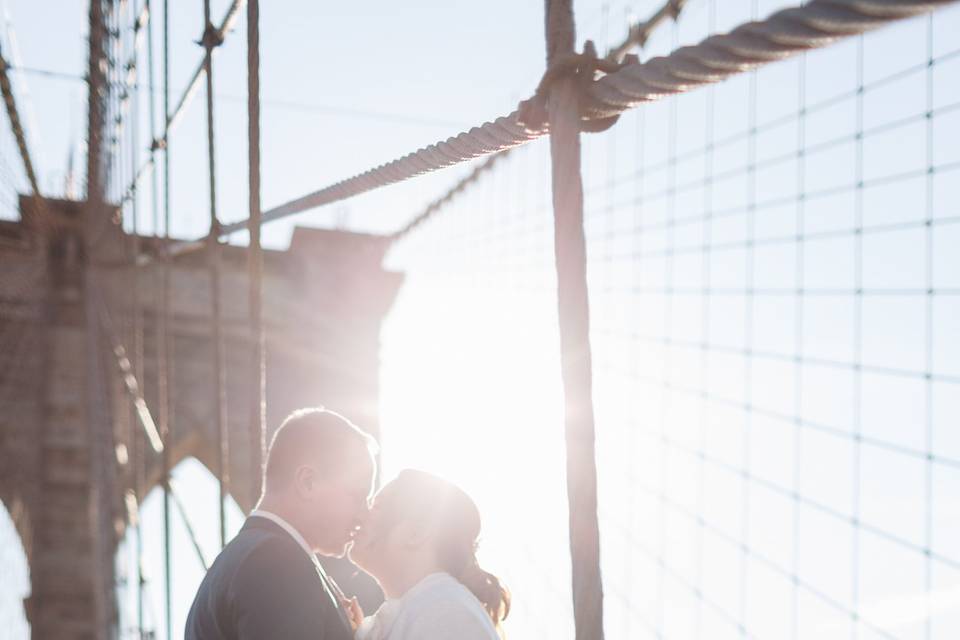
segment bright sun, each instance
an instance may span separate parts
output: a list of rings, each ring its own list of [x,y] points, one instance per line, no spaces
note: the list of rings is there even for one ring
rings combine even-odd
[[[531,293],[503,293],[511,288],[494,282],[465,291],[442,280],[420,281],[404,290],[384,331],[382,406],[383,478],[389,481],[401,468],[414,467],[436,473],[462,486],[477,502],[483,519],[480,561],[509,584],[517,600],[534,609],[567,607],[569,598],[564,590],[568,580],[567,519],[561,389],[553,295]],[[517,637],[523,637],[520,626],[519,614],[511,631]],[[474,333],[463,328],[480,326],[482,330]]]

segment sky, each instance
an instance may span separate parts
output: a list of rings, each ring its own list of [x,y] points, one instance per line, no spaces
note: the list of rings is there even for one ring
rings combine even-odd
[[[533,89],[544,64],[540,7],[534,3],[503,3],[503,9],[470,2],[409,2],[319,3],[303,1],[264,5],[261,14],[262,149],[263,205],[266,209],[512,110]],[[219,199],[224,221],[246,217],[246,106],[245,11],[216,56],[217,123]],[[56,18],[51,20],[49,4],[12,0],[5,3],[15,25],[24,66],[82,76],[86,69],[85,2],[56,1]],[[71,145],[82,141],[86,129],[81,109],[85,89],[80,81],[25,74],[37,126],[33,146],[42,183],[58,191]],[[204,97],[198,94],[171,138],[173,235],[184,239],[200,236],[207,230],[205,160],[206,151]],[[396,228],[464,170],[458,167],[441,176],[303,216],[296,222],[329,224],[348,215],[350,227],[383,230]],[[202,3],[179,1],[171,2],[171,88],[174,104],[201,57],[202,49],[193,43],[202,31]],[[282,247],[287,243],[293,223],[281,223],[268,229],[263,242]],[[160,81],[161,20],[155,24],[156,78]],[[214,0],[211,13],[217,23],[230,3]],[[140,131],[148,130],[145,112]]]
[[[960,115],[960,11],[952,6],[931,22],[921,18],[625,115],[610,133],[584,137],[588,274],[591,290],[602,554],[608,638],[948,638],[960,622],[960,392],[960,258],[956,255]],[[387,267],[407,273],[405,285],[382,331],[381,405],[385,478],[407,465],[426,468],[456,480],[476,498],[486,521],[480,559],[510,584],[518,606],[506,629],[514,638],[571,638],[561,406],[547,144],[542,140],[523,149],[388,256]],[[263,205],[268,208],[510,111],[533,89],[543,69],[542,3],[406,3],[262,3]],[[283,249],[295,223],[380,232],[397,228],[470,168],[463,165],[267,227],[265,243]],[[225,221],[245,217],[244,23],[241,18],[216,60],[219,199]],[[63,2],[55,20],[35,2],[5,0],[17,33],[23,65],[81,74],[85,64],[83,3]],[[42,182],[57,191],[71,139],[82,137],[79,82],[26,74],[38,126],[33,136]],[[205,134],[201,91],[171,139],[174,237],[196,238],[207,232]],[[680,22],[654,34],[645,55],[665,52],[792,3],[690,0]],[[610,44],[623,36],[627,15],[645,16],[658,2],[576,2],[579,37]],[[175,95],[199,61],[200,4],[177,1],[172,30]],[[199,463],[187,462],[177,477],[208,492],[195,508],[212,546],[215,524],[202,518],[213,487]],[[177,609],[183,615],[199,568],[185,557]],[[144,514],[157,510],[157,495],[144,503]]]

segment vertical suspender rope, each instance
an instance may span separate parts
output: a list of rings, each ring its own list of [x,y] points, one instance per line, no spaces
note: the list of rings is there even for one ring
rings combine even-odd
[[[142,383],[144,379],[143,316],[140,297],[140,270],[136,263],[140,252],[140,240],[139,233],[140,221],[137,188],[134,183],[130,204],[132,229],[131,238],[132,254],[131,259],[133,319],[133,363],[136,379]],[[143,639],[142,560],[142,531],[139,513],[139,502],[143,486],[142,479],[144,460],[143,436],[135,429],[131,429],[132,489],[138,513],[134,529],[136,567],[136,594],[138,638]],[[147,22],[140,23],[138,13],[133,11],[134,20],[133,31],[132,63],[131,112],[130,122],[131,152],[130,156],[131,174],[135,177],[139,161],[140,76],[138,54],[140,29],[151,27],[150,17],[147,13]],[[149,0],[145,0],[145,6],[149,7]]]
[[[259,0],[249,0],[247,6],[248,120],[249,196],[249,282],[250,288],[249,303],[252,357],[252,379],[253,385],[250,430],[251,470],[251,506],[260,494],[265,442],[265,342],[262,313],[262,281],[263,259],[260,241],[261,219],[260,184],[260,110],[259,75]]]
[[[172,640],[172,601],[171,530],[170,461],[171,441],[169,388],[170,382],[169,314],[170,296],[170,262],[169,247],[171,214],[170,194],[169,121],[170,98],[169,67],[169,0],[163,1],[163,77],[164,131],[163,168],[164,179],[163,188],[164,226],[161,244],[162,261],[161,270],[161,287],[158,340],[158,373],[160,430],[164,446],[162,456],[164,559],[165,590],[164,594],[166,638]]]
[[[109,44],[103,39],[110,38],[101,0],[91,0],[89,15],[89,63],[87,79],[89,84],[87,148],[87,197],[83,212],[85,220],[82,229],[82,244],[89,257],[96,239],[95,232],[104,221],[103,140],[105,108],[104,104],[107,94],[106,61]],[[98,365],[101,345],[93,292],[96,275],[91,258],[86,264],[82,277],[84,300],[83,308],[85,327],[84,356],[86,361],[84,386],[85,418],[87,422],[91,480],[91,506],[96,505],[95,510],[110,504],[109,499],[105,502],[93,489],[99,483],[102,491],[105,478],[100,472],[105,460],[101,447],[105,445],[102,429],[107,422],[102,371]],[[103,550],[97,539],[92,545],[94,566],[90,576],[96,592],[90,602],[90,617],[97,626],[104,626],[109,618],[106,594],[101,591],[107,586],[102,579],[102,567],[98,566]],[[91,521],[95,530],[107,534],[106,523],[97,514]],[[34,202],[43,202],[39,197]]]
[[[155,75],[153,34],[155,22],[150,0],[144,0],[148,18],[146,25],[148,80],[148,109],[150,145],[150,154],[152,165],[156,168],[156,155],[157,151],[155,123],[156,122]],[[143,555],[142,536],[138,535],[137,543],[138,577],[137,607],[139,639],[146,638],[146,631],[144,625],[144,591],[146,584],[143,572]],[[160,213],[158,201],[159,190],[158,179],[158,173],[155,169],[151,174],[150,203],[152,218],[152,232],[154,236],[158,235]],[[159,373],[159,355],[157,363]],[[139,489],[143,491],[143,483]],[[161,341],[157,340],[158,348]],[[165,413],[165,408],[159,408]],[[139,255],[134,256],[139,259]]]
[[[103,118],[102,96],[106,82],[102,62],[104,54],[103,43],[105,28],[101,2],[97,0],[90,0],[90,56],[87,76],[90,94],[88,109],[88,133],[86,179],[87,200],[98,203],[102,200],[101,167]],[[34,193],[39,196],[39,190]]]
[[[580,128],[576,79],[570,76],[558,81],[550,93],[548,101],[552,174],[561,366],[565,403],[565,423],[572,586],[576,640],[603,640],[603,604],[599,549],[599,529],[597,517],[597,490],[592,392],[592,369],[589,336],[589,304],[586,277],[586,251],[583,224],[583,190],[580,169]],[[546,0],[547,68],[560,56],[573,53],[575,40],[572,0]]]
[[[212,58],[213,49],[219,45],[217,29],[210,22],[210,0],[204,0],[204,31],[202,43],[205,49],[205,59],[208,158],[210,223],[209,246],[209,266],[211,306],[211,338],[213,345],[213,366],[216,395],[214,403],[214,415],[217,428],[217,470],[219,489],[218,511],[220,544],[222,549],[226,544],[226,498],[229,491],[229,439],[227,419],[226,370],[224,363],[224,346],[222,330],[221,291],[222,260],[216,197],[213,77]]]

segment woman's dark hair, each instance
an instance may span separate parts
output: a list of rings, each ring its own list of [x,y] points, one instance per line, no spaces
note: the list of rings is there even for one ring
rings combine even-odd
[[[497,577],[481,568],[476,557],[477,543],[481,528],[479,511],[471,498],[459,487],[441,478],[425,472],[407,469],[401,472],[395,480],[390,483],[390,490],[404,505],[403,512],[406,517],[415,517],[435,531],[436,550],[437,557],[443,569],[471,591],[484,607],[498,631],[502,635],[500,624],[509,614],[511,603],[510,592]]]
[[[511,596],[509,591],[496,576],[482,569],[474,558],[457,578],[475,595],[487,611],[498,631],[502,633],[500,624],[509,614],[511,603]]]

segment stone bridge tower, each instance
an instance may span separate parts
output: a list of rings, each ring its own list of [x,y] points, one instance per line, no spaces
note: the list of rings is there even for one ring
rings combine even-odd
[[[29,560],[32,594],[25,607],[35,638],[106,638],[115,616],[113,556],[126,525],[124,494],[134,486],[132,453],[142,449],[146,482],[139,487],[139,499],[162,480],[161,458],[144,445],[144,432],[134,420],[104,323],[106,314],[120,340],[128,339],[134,296],[139,296],[144,328],[142,385],[147,405],[155,411],[157,399],[157,353],[155,335],[162,300],[158,265],[139,266],[136,279],[124,253],[125,237],[108,212],[95,212],[83,203],[50,200],[49,207],[61,224],[55,235],[40,236],[31,228],[27,199],[21,199],[24,222],[0,222],[0,256],[5,272],[0,281],[0,320],[3,337],[5,387],[15,389],[0,411],[0,499],[10,512]],[[289,411],[299,407],[322,405],[335,408],[375,435],[378,431],[378,371],[380,326],[403,279],[380,266],[389,241],[381,236],[300,228],[295,231],[289,251],[265,251],[263,301],[267,354],[267,437]],[[211,278],[204,252],[179,256],[171,266],[170,343],[170,465],[192,455],[216,472],[218,444],[214,412],[216,397],[211,330]],[[232,495],[244,510],[252,505],[249,435],[251,366],[245,247],[224,247],[221,292],[226,369]],[[152,238],[141,239],[147,254],[158,247]]]

